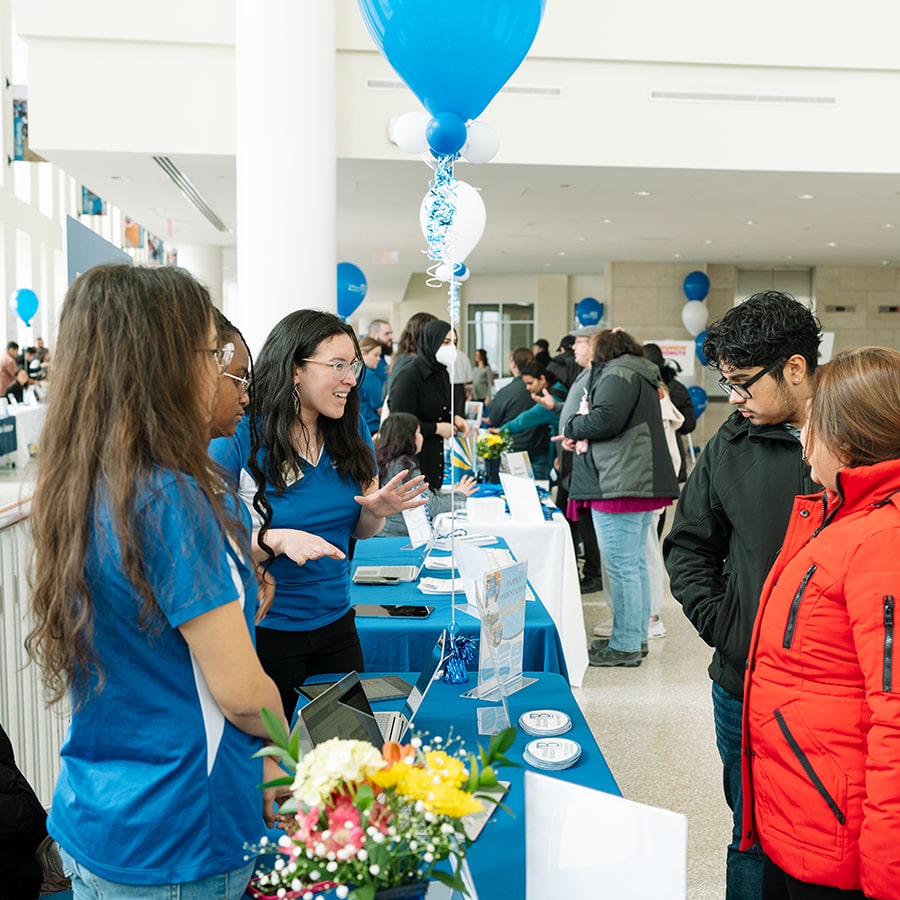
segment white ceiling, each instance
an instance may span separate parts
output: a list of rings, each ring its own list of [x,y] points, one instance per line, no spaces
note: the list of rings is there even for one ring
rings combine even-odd
[[[574,167],[459,163],[456,175],[481,190],[487,211],[487,225],[482,240],[466,261],[473,274],[553,273],[586,274],[601,272],[609,261],[673,261],[733,264],[744,267],[815,266],[872,266],[900,264],[900,175],[751,172]],[[373,161],[341,159],[338,163],[338,259],[354,262],[365,272],[371,289],[402,295],[410,274],[425,270],[424,239],[418,226],[418,212],[431,172],[422,160]],[[63,152],[52,160],[153,233],[174,244],[235,244],[236,234],[219,234],[183,197],[149,155]],[[233,228],[235,223],[235,167],[233,157],[171,156],[217,214]],[[376,251],[397,251],[398,262],[390,266],[374,262]]]

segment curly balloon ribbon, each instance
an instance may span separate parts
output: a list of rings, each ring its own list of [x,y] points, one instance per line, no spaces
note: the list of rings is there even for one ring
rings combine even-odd
[[[476,643],[473,639],[461,634],[455,633],[451,630],[447,638],[449,647],[445,654],[445,665],[443,681],[450,684],[465,684],[469,681],[468,668],[469,664],[476,658]]]
[[[456,212],[456,186],[458,182],[454,175],[454,163],[459,154],[440,156],[434,166],[434,176],[430,182],[427,220],[426,225],[427,253],[430,260],[444,261],[447,253],[447,232],[453,223]]]

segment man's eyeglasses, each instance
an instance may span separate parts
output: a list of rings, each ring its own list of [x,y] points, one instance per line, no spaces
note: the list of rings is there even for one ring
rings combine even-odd
[[[241,396],[248,393],[250,385],[250,379],[240,377],[227,372],[223,372],[222,376],[230,379],[237,383],[239,386]]]
[[[752,398],[749,388],[763,377],[784,364],[782,360],[778,360],[752,377],[745,382],[739,384],[728,381],[723,375],[717,382],[719,387],[726,395],[730,396],[732,391],[736,393],[741,397],[748,400]]]
[[[358,381],[365,366],[364,360],[356,359],[351,362],[337,361],[325,361],[306,358],[304,362],[330,366],[333,370],[334,376],[337,381],[344,381],[349,373],[353,374],[354,379]]]
[[[233,359],[235,349],[233,342],[227,342],[222,347],[214,349],[202,348],[196,348],[196,352],[202,352],[212,354],[218,368],[219,374],[223,374],[225,370]]]

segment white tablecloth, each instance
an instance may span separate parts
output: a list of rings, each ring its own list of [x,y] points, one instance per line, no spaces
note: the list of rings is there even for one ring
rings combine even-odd
[[[571,686],[580,687],[588,664],[587,643],[581,601],[579,578],[575,554],[568,523],[562,515],[556,515],[553,519],[539,524],[525,524],[517,522],[506,515],[502,521],[490,522],[470,522],[463,518],[457,518],[456,525],[471,534],[489,534],[501,536],[505,539],[516,559],[528,561],[528,577],[555,623],[559,633],[565,656]],[[450,530],[449,513],[438,517],[435,523],[437,533]]]
[[[42,404],[33,405],[21,404],[16,404],[8,407],[9,414],[15,417],[16,426],[17,446],[13,453],[5,455],[0,461],[13,461],[18,469],[24,468],[38,449],[40,433],[46,414],[46,405]]]

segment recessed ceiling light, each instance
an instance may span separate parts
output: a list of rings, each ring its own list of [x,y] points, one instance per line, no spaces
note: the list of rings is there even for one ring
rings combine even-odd
[[[881,226],[886,229],[891,229],[895,227],[896,226],[892,223],[886,223]]]
[[[836,242],[831,241],[826,243],[826,246],[833,248],[838,246],[838,243]]]
[[[614,220],[613,220],[609,218],[605,218],[601,220],[602,224],[612,224]]]
[[[674,258],[679,259],[681,258],[682,254],[678,253],[674,253],[676,254],[673,254]]]
[[[587,240],[586,237],[581,236],[576,238],[576,240],[579,242],[584,242]]]
[[[547,262],[548,263],[544,263],[544,267],[551,267],[551,263]]]
[[[814,199],[814,195],[806,193],[798,195],[798,199],[803,200],[809,200]]]
[[[785,259],[789,261],[794,259],[792,258],[795,258],[791,255],[787,255],[786,257],[785,255]]]
[[[708,245],[713,243],[714,242],[710,239],[706,239],[702,242],[707,245]]]
[[[882,260],[881,263],[882,266],[888,266],[890,263],[890,261],[888,260]]]
[[[745,223],[746,225],[751,226],[755,225],[757,223],[753,220],[747,220]]]
[[[652,195],[652,192],[644,190],[634,191],[634,195],[640,197],[648,197]]]
[[[562,257],[566,256],[566,252],[564,251],[560,251],[559,250],[558,255]]]

